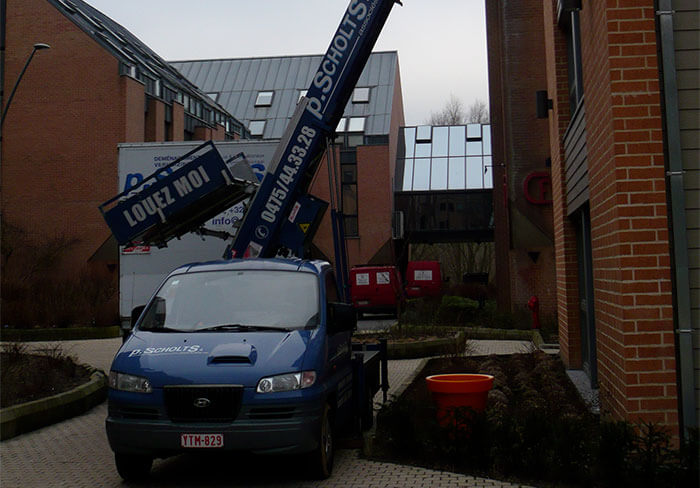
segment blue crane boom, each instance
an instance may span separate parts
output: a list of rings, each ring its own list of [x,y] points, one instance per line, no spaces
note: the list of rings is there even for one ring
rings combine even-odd
[[[327,204],[307,194],[326,148],[394,3],[400,0],[351,0],[305,96],[301,100],[278,146],[264,178],[251,201],[230,249],[230,257],[273,257],[283,250],[303,258],[303,250],[313,237]],[[99,207],[119,244],[123,245],[139,241],[163,246],[170,239],[198,229],[205,221],[251,195],[253,185],[249,178],[242,177],[222,160],[213,144],[207,143],[143,181],[141,185],[111,199]],[[345,261],[341,220],[335,212],[333,218],[336,263]]]
[[[294,213],[304,206],[303,198],[307,193],[326,146],[326,141],[333,133],[393,5],[396,0],[352,0],[349,5],[311,83],[306,96],[299,105],[281,141],[254,200],[245,216],[232,247],[233,256],[270,257],[275,255],[281,246],[287,247],[280,222],[285,219],[294,220]]]

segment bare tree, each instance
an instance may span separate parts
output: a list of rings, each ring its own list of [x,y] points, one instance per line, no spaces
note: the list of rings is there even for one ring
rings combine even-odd
[[[469,123],[479,123],[484,124],[489,122],[489,115],[487,103],[478,99],[466,110],[461,100],[452,94],[441,111],[431,113],[430,117],[427,124],[432,126],[463,125]]]
[[[451,94],[449,99],[441,111],[432,113],[428,122],[428,125],[434,126],[463,125],[466,121],[466,113],[462,101],[453,94]]]
[[[478,99],[468,108],[467,121],[469,123],[476,123],[485,124],[489,123],[489,113],[487,105],[483,100]]]

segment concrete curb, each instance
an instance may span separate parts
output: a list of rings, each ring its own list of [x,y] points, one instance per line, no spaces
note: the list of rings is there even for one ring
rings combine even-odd
[[[107,379],[105,374],[98,370],[93,370],[90,381],[71,390],[41,399],[0,409],[0,440],[5,440],[16,436],[81,414],[104,401],[107,395]]]
[[[401,383],[395,389],[391,396],[396,398],[400,397],[409,386],[413,383],[416,378],[423,370],[428,361],[433,358],[423,358],[416,366],[415,370]],[[373,452],[378,420],[377,422],[377,410],[374,411],[375,418],[371,429],[363,433],[361,453],[369,458]],[[386,402],[391,402],[392,398],[388,398]]]
[[[388,357],[390,360],[401,359],[414,359],[434,356],[443,355],[459,348],[464,344],[465,338],[464,333],[460,332],[449,338],[437,339],[405,343],[388,343]]]
[[[3,342],[25,342],[48,341],[79,340],[101,339],[118,337],[122,334],[119,326],[112,326],[110,327],[88,327],[66,328],[34,329],[4,329],[0,330],[0,340]]]

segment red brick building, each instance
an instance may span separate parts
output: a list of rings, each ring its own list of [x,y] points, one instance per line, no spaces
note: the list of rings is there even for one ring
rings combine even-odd
[[[393,264],[395,259],[391,231],[393,198],[392,189],[400,127],[405,124],[398,57],[397,52],[374,52],[369,57],[337,128],[335,161],[339,168],[339,196],[342,200],[349,265],[371,264]],[[281,138],[301,95],[305,93],[322,59],[322,55],[175,61],[170,63],[246,124],[254,138],[274,140]],[[324,217],[314,242],[318,256],[334,261],[334,253],[329,210]],[[320,166],[310,192],[326,201],[330,201],[327,163],[325,157]]]
[[[51,48],[36,52],[18,87],[2,125],[1,196],[3,243],[3,322],[33,309],[30,289],[21,284],[40,272],[44,281],[54,281],[55,291],[76,285],[80,273],[99,273],[108,282],[114,283],[117,249],[96,206],[117,193],[117,143],[124,142],[236,138],[245,132],[245,128],[224,109],[210,99],[126,30],[80,0],[2,0],[2,67],[3,107],[36,43],[47,43]],[[116,305],[100,313],[106,321]]]
[[[545,320],[555,322],[557,313],[555,278],[553,213],[550,172],[549,131],[547,121],[537,118],[533,103],[534,93],[546,84],[546,68],[543,62],[535,62],[544,58],[542,6],[540,0],[525,0],[521,2],[500,2],[488,0],[486,6],[491,129],[493,141],[493,163],[494,177],[493,194],[498,301],[501,307],[524,308],[533,296],[537,297],[541,314]]]
[[[2,82],[4,97],[8,96],[36,42],[50,44],[50,49],[36,52],[18,88],[2,128],[1,194],[3,245],[3,322],[14,324],[108,322],[116,320],[116,284],[119,251],[97,207],[118,192],[118,143],[199,140],[250,137],[278,139],[286,126],[302,91],[306,89],[322,56],[306,56],[236,60],[240,63],[265,64],[290,70],[283,86],[271,86],[270,77],[253,80],[235,71],[217,79],[236,87],[248,79],[245,89],[235,93],[225,86],[218,88],[187,79],[180,71],[182,63],[168,64],[124,28],[80,0],[2,0]],[[404,121],[397,53],[373,53],[338,129],[336,156],[340,171],[339,193],[344,205],[349,265],[394,262],[391,234],[392,185],[399,127]],[[319,253],[332,259],[334,254],[328,213],[314,242]],[[324,161],[311,192],[329,201],[328,177]],[[95,296],[93,302],[103,300],[105,293],[111,296],[108,305],[76,304],[75,296]],[[39,295],[45,303],[37,306],[33,297]],[[79,315],[70,309],[87,308]],[[24,285],[31,277],[33,286]]]
[[[700,235],[700,186],[699,62],[700,6],[693,0],[621,0],[602,2],[567,0],[522,1],[518,2],[487,2],[495,35],[529,46],[528,62],[545,68],[546,78],[528,94],[506,103],[521,104],[536,112],[535,91],[541,91],[539,112],[548,127],[535,126],[539,134],[548,133],[548,148],[551,161],[553,228],[559,334],[562,359],[570,369],[582,369],[599,392],[601,412],[614,418],[655,422],[670,427],[674,434],[697,425],[700,360]],[[506,114],[505,123],[517,126],[524,122]],[[541,34],[523,26],[543,22]],[[505,67],[513,64],[506,47]]]

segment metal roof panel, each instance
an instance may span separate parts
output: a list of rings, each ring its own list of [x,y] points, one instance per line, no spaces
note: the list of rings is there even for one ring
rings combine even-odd
[[[195,83],[203,87],[206,92],[221,92],[220,103],[232,114],[247,125],[250,120],[268,119],[264,137],[280,138],[297,104],[299,90],[307,89],[323,56],[317,55],[253,58],[208,60],[174,61],[171,64]],[[389,134],[392,102],[398,64],[398,54],[394,51],[372,53],[359,79],[357,86],[371,87],[370,103],[355,104],[348,102],[343,116],[364,116],[368,117],[365,133],[369,135]],[[271,107],[263,109],[254,106],[258,90],[275,90],[275,96]]]

